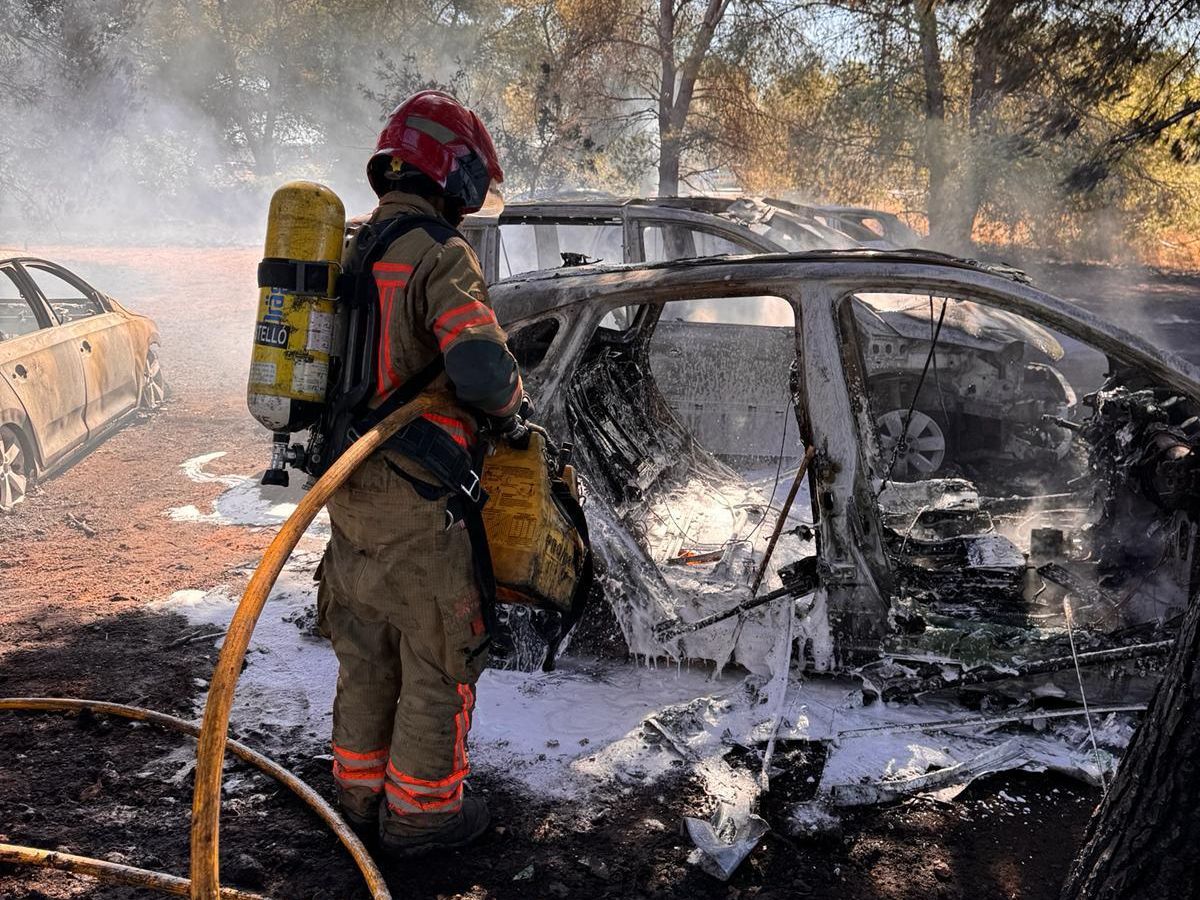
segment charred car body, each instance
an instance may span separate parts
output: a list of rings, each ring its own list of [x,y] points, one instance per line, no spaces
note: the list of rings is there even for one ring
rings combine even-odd
[[[1027,463],[1053,460],[1066,452],[1071,433],[1047,418],[1070,419],[1077,399],[1059,368],[1065,349],[1042,326],[967,302],[954,304],[940,325],[937,356],[928,358],[933,331],[928,314],[929,298],[876,292],[855,302],[855,312],[865,333],[866,376],[884,441],[901,449],[896,464],[899,475],[972,474],[1000,459],[1008,463],[1009,472],[993,471],[994,477],[1015,477]],[[489,280],[587,262],[653,262],[715,255],[889,246],[893,240],[918,238],[895,217],[867,209],[804,206],[777,200],[695,197],[643,200],[511,203],[498,218],[469,218],[463,230],[476,246]],[[664,400],[683,416],[712,421],[728,415],[761,416],[768,407],[778,417],[782,383],[777,377],[753,380],[744,392],[718,391],[686,379],[661,384]],[[675,357],[681,371],[694,369],[697,356],[733,351],[737,342],[721,347],[714,336],[680,324],[675,346],[659,348]],[[792,338],[785,327],[759,349],[765,354],[785,353]],[[762,448],[712,445],[710,450],[728,456],[761,453]],[[915,385],[930,362],[934,373],[918,396]],[[626,325],[628,312],[614,309],[609,325]],[[740,398],[732,410],[730,397]]]
[[[157,406],[163,399],[164,383],[158,357],[158,332],[153,320],[130,312],[62,266],[37,258],[0,259],[0,428],[0,511],[10,511],[23,500],[32,480],[68,463],[119,423],[124,416],[136,408]]]
[[[1079,694],[1072,659],[1073,641],[1094,702],[1148,692],[1195,582],[1198,379],[1192,368],[1030,285],[1014,272],[925,252],[846,251],[699,260],[629,266],[571,268],[510,279],[494,286],[493,299],[549,426],[572,440],[593,488],[588,517],[607,571],[601,580],[629,650],[636,654],[734,661],[756,670],[776,635],[780,604],[795,603],[805,663],[815,670],[856,667],[871,693],[897,699],[946,688],[1070,700]],[[887,303],[922,301],[935,348],[938,322],[968,303],[1012,328],[1039,329],[1052,339],[1078,341],[1075,384],[1059,374],[1064,393],[1079,393],[1078,418],[1053,424],[1068,435],[1069,450],[1044,465],[1045,482],[992,497],[980,482],[899,473],[870,387],[872,327],[863,324],[861,306],[882,295]],[[760,327],[737,324],[746,305],[783,304],[794,316],[786,349],[758,361],[786,386],[774,468],[719,457],[663,396],[661,338],[683,317],[695,332]],[[806,480],[811,514],[787,521],[764,586],[781,600],[699,629],[678,628],[744,604],[778,510],[775,500],[806,445],[817,451]],[[754,351],[710,355],[708,375],[692,369],[692,380],[718,383]],[[762,429],[762,420],[730,417],[724,425],[733,444]],[[940,379],[961,391],[971,376],[943,370]],[[734,325],[712,320],[729,308]],[[775,342],[782,326],[765,326]],[[1019,392],[1011,406],[1023,418]]]

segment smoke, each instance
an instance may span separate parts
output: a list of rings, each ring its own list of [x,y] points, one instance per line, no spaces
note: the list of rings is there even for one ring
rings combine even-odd
[[[66,0],[50,3],[16,0],[0,13],[0,107],[7,126],[0,138],[0,245],[20,247],[54,241],[89,243],[256,244],[261,239],[268,197],[278,185],[293,178],[317,179],[334,188],[351,212],[365,211],[375,204],[364,173],[384,113],[408,87],[440,82],[454,64],[437,61],[444,42],[434,25],[402,22],[407,14],[348,3],[335,17],[332,6],[314,5],[278,13],[278,5],[256,0],[235,4],[204,0]],[[409,56],[409,67],[386,66],[396,33],[407,26],[405,46],[422,47],[423,61]]]

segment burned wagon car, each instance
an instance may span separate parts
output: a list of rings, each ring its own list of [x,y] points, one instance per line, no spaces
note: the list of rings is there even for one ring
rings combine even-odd
[[[116,301],[57,264],[37,258],[0,258],[0,511],[9,512],[24,499],[33,479],[63,466],[80,455],[136,408],[157,406],[163,399],[164,383],[158,355],[158,330],[152,319],[129,312]]]
[[[493,300],[550,431],[570,441],[591,490],[586,509],[605,573],[599,577],[614,618],[607,625],[633,654],[733,662],[758,671],[782,634],[795,639],[811,669],[855,667],[875,694],[894,699],[947,688],[1073,699],[1080,691],[1070,657],[1077,651],[1092,702],[1148,691],[1196,582],[1196,530],[1200,522],[1200,379],[1191,367],[1031,286],[1016,272],[927,252],[849,250],[569,268],[510,278],[493,286]],[[1010,331],[1075,342],[1078,366],[1052,377],[1079,400],[1077,418],[1047,424],[1066,433],[1070,451],[1041,458],[1017,491],[990,492],[985,481],[934,477],[898,466],[905,438],[896,443],[870,384],[877,312],[902,304],[925,311],[926,347],[936,351],[964,307]],[[704,384],[728,403],[727,416],[695,419],[666,400],[664,384]],[[948,364],[923,369],[917,388],[968,394],[982,374]],[[1035,427],[1027,393],[1009,390],[1012,418]],[[758,598],[753,586],[774,532],[780,532]],[[686,342],[702,349],[681,368],[676,353]],[[785,518],[783,499],[794,480],[802,490]],[[712,453],[713,445],[754,449],[740,456]],[[761,408],[745,403],[747,391],[771,401]]]
[[[1051,420],[1073,418],[1076,398],[1063,374],[1064,347],[1041,326],[967,301],[954,304],[941,323],[931,323],[926,298],[876,293],[851,305],[864,332],[865,376],[883,441],[903,450],[895,463],[900,474],[957,474],[1019,480],[1028,464],[1055,459],[1067,452],[1071,433]],[[692,197],[621,201],[605,200],[511,203],[498,218],[468,217],[463,230],[476,247],[489,280],[590,262],[650,262],[717,255],[888,246],[890,240],[862,223],[896,219],[870,210],[840,207],[806,207],[774,200]],[[759,445],[722,446],[716,442],[727,416],[783,415],[778,403],[784,384],[764,374],[737,390],[684,376],[709,354],[738,352],[737,340],[722,346],[684,321],[665,333],[653,351],[670,356],[679,379],[664,371],[660,386],[665,403],[711,437],[710,449],[721,456],[762,453]],[[775,335],[761,334],[760,355],[776,356],[789,348],[788,319]],[[840,221],[834,211],[859,224],[854,237],[829,225]],[[630,309],[614,309],[607,324],[619,328],[629,323]],[[888,235],[917,238],[896,220]],[[938,324],[938,353],[929,358],[933,325]],[[919,393],[915,386],[927,365],[934,371]],[[758,367],[755,356],[742,358],[747,369]],[[769,432],[759,434],[769,444]]]
[[[858,245],[874,249],[920,248],[924,241],[921,235],[894,214],[865,207],[805,204],[773,198],[769,198],[766,203],[786,210],[796,216],[806,216],[853,239]]]

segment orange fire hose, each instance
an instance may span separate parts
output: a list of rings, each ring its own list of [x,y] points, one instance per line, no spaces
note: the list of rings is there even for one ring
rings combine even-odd
[[[54,868],[93,876],[104,880],[144,887],[184,896],[190,892],[190,883],[187,879],[89,858],[0,843],[0,861]],[[328,824],[351,854],[369,881],[368,871],[377,871],[374,862],[358,838],[324,799],[294,774],[267,757],[236,741],[228,741],[229,748],[234,754],[277,780],[293,791]],[[0,698],[0,711],[41,711],[92,712],[152,723],[196,738],[201,730],[196,724],[168,714],[138,707],[102,701],[68,698]],[[258,895],[223,887],[220,897],[235,900],[261,899]]]
[[[428,391],[383,419],[346,450],[305,495],[270,544],[247,587],[229,625],[211,681],[199,735],[191,827],[191,860],[192,900],[220,900],[218,844],[221,780],[233,696],[251,636],[270,592],[291,553],[314,518],[336,490],[392,434],[434,406],[442,398]],[[363,869],[373,900],[390,900],[391,896],[377,868]]]
[[[188,897],[191,883],[187,879],[112,862],[53,851],[0,843],[0,863],[23,864],[59,870],[94,877],[107,882],[146,888],[177,896]],[[222,888],[220,894],[221,900],[266,900],[261,895],[230,888]]]

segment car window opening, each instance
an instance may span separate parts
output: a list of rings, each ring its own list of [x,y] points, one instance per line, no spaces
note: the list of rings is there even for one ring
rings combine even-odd
[[[105,310],[96,297],[80,288],[49,269],[35,264],[27,264],[25,268],[55,314],[61,324],[65,324],[103,314]]]
[[[523,372],[530,373],[537,369],[548,353],[559,330],[560,324],[556,318],[547,318],[512,330],[508,337],[508,347]]]
[[[803,454],[793,392],[796,336],[792,306],[779,297],[725,297],[651,305],[637,340],[620,345],[605,342],[598,331],[591,352],[571,382],[569,410],[577,441],[622,527],[629,531],[655,566],[657,589],[650,598],[630,592],[628,603],[651,602],[672,607],[670,618],[693,621],[748,600],[752,580]],[[753,666],[763,664],[761,624],[741,629],[734,619],[679,638],[681,655]],[[811,503],[806,484],[789,512],[761,592],[780,586],[781,569],[814,555]],[[633,608],[624,610],[626,636],[634,652],[645,652],[652,642],[638,623],[649,618]]]
[[[539,222],[535,224],[523,223],[504,223],[499,226],[499,274],[502,278],[534,271],[604,262],[619,263],[624,259],[622,228],[616,224],[596,222]]]

